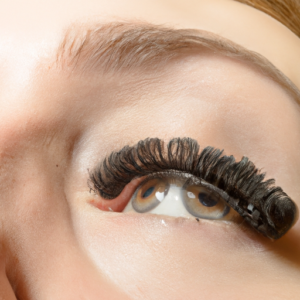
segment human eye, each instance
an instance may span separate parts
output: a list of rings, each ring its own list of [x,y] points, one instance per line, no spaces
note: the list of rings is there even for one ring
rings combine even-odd
[[[149,175],[138,185],[123,212],[135,211],[133,212],[144,213],[148,212],[156,214],[163,214],[171,216],[201,219],[221,220],[232,221],[237,221],[241,219],[240,215],[235,211],[224,201],[222,196],[214,186],[188,173],[174,170],[164,172],[160,172]]]
[[[196,141],[190,138],[180,138],[172,139],[166,146],[162,140],[156,138],[143,140],[133,147],[126,146],[121,151],[111,153],[90,175],[91,188],[103,199],[100,209],[118,211],[134,211],[140,213],[146,212],[202,219],[237,221],[243,219],[251,225],[255,230],[272,239],[278,239],[287,232],[297,219],[297,208],[294,202],[283,192],[281,188],[274,185],[274,179],[265,180],[265,174],[260,172],[248,158],[244,157],[240,162],[236,162],[234,157],[223,155],[223,151],[212,147],[206,147],[200,153],[200,147]],[[180,200],[174,206],[174,199]],[[114,209],[110,209],[110,203],[114,205]]]

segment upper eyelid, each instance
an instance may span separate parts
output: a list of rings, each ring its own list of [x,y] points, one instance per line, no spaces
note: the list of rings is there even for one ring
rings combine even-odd
[[[275,181],[271,179],[264,181],[265,174],[260,172],[246,156],[240,162],[236,162],[233,156],[223,156],[223,151],[211,147],[207,147],[201,151],[197,141],[190,138],[173,138],[166,146],[162,140],[156,138],[142,140],[134,147],[125,146],[120,152],[114,152],[103,161],[90,175],[90,182],[103,198],[114,199],[134,177],[144,176],[151,173],[172,170],[176,170],[189,173],[222,190],[230,197],[228,204],[242,215],[255,228],[270,238],[277,239],[287,232],[296,220],[297,208],[294,202],[278,187],[274,186]]]

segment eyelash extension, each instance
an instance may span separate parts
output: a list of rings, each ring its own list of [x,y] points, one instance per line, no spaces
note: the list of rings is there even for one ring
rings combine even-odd
[[[116,198],[130,181],[135,178],[165,171],[179,171],[187,173],[199,178],[201,184],[209,184],[217,193],[221,194],[227,204],[235,210],[255,229],[271,239],[278,239],[288,231],[295,221],[297,216],[297,208],[295,204],[280,187],[275,186],[275,179],[264,180],[266,173],[261,173],[247,157],[243,157],[240,162],[236,162],[234,157],[223,155],[223,150],[212,147],[206,147],[200,153],[200,146],[196,140],[189,138],[173,138],[166,146],[163,140],[156,138],[148,138],[139,142],[134,146],[126,146],[118,152],[114,152],[104,159],[96,169],[90,173],[89,187],[102,197],[107,200]]]

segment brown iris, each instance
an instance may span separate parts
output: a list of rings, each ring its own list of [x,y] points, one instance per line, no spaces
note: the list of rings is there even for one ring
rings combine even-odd
[[[230,209],[226,204],[220,197],[220,196],[213,192],[202,186],[196,185],[189,185],[184,188],[183,193],[183,201],[185,206],[189,213],[196,217],[207,219],[221,219],[229,213]]]
[[[142,183],[133,196],[132,201],[132,205],[135,211],[142,213],[147,212],[153,209],[162,202],[168,192],[169,184],[165,181],[161,179],[157,178],[149,180],[144,183]]]

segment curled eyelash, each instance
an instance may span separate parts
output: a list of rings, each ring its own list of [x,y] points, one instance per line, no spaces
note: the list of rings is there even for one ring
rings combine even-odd
[[[189,138],[175,138],[165,145],[163,140],[156,138],[149,138],[139,142],[134,146],[126,146],[118,152],[111,153],[90,175],[90,187],[105,199],[115,199],[132,179],[158,172],[171,171],[181,171],[192,175],[202,180],[204,184],[208,184],[214,188],[232,208],[236,210],[251,226],[269,238],[278,239],[287,232],[296,220],[297,208],[295,204],[281,188],[276,186],[274,179],[265,180],[265,173],[261,173],[247,157],[243,157],[240,162],[236,162],[234,157],[223,155],[223,150],[207,147],[200,152],[200,146],[196,140]]]

